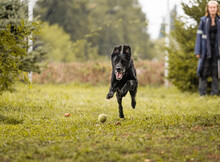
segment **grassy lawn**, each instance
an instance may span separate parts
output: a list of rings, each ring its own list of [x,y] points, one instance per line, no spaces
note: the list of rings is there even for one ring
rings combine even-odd
[[[130,97],[128,94],[123,101],[125,120],[119,119],[116,98],[109,100],[104,99],[108,91],[108,86],[92,86],[84,84],[54,85],[32,85],[32,89],[28,85],[19,84],[15,93],[4,93],[0,98],[0,161],[40,161],[38,160],[50,161],[146,161],[220,161],[220,97],[212,97],[210,96],[201,98],[198,94],[182,93],[174,88],[163,88],[139,87],[137,97],[137,105],[136,109],[132,109],[130,105]],[[106,122],[102,124],[97,121],[98,115],[104,112],[108,118]],[[63,115],[68,112],[71,114],[69,118]],[[114,124],[119,121],[121,124]]]

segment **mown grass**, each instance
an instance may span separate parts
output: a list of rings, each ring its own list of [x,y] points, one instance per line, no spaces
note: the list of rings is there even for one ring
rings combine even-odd
[[[137,107],[134,111],[130,105],[130,97],[126,96],[123,101],[125,118],[124,120],[118,119],[118,111],[116,99],[106,100],[105,97],[108,91],[108,86],[91,86],[87,84],[75,84],[65,85],[32,85],[32,88],[22,84],[17,86],[17,91],[13,93],[4,93],[0,98],[0,161],[108,161],[214,161],[220,161],[220,97],[199,97],[198,94],[182,93],[173,88],[163,88],[141,87],[138,89],[137,100]],[[102,124],[97,121],[98,115],[102,113],[107,114],[108,118],[106,122]],[[71,113],[70,118],[63,115],[67,112]]]

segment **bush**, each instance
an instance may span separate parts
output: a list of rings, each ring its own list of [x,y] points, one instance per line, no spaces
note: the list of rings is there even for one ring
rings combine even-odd
[[[91,47],[91,43],[90,43],[85,39],[78,40],[74,42],[71,41],[71,38],[69,34],[64,31],[62,27],[61,28],[58,24],[50,25],[45,22],[44,27],[41,34],[41,38],[45,45],[48,49],[47,55],[48,61],[53,62],[64,62],[62,63],[77,61],[95,60],[98,58],[98,54],[97,47]]]
[[[179,50],[175,50],[175,48],[171,48],[169,51],[169,74],[168,79],[179,89],[183,91],[189,91],[193,92],[197,90],[198,84],[198,79],[196,76],[196,70],[197,60],[193,52],[185,53],[183,51]]]
[[[72,42],[69,34],[68,34],[58,25],[57,24],[51,25],[45,22],[44,25],[44,27],[41,34],[41,38],[47,48],[47,57],[48,61],[55,62],[70,62],[75,60],[74,53],[73,55],[72,48]]]
[[[98,48],[96,47],[91,47],[91,43],[90,43],[85,39],[81,39],[83,40],[77,40],[77,41],[73,43],[73,53],[77,61],[82,61],[93,60],[97,60],[100,56],[98,54]]]
[[[21,75],[25,78],[26,74],[25,72],[33,71],[35,72],[39,72],[39,67],[36,63],[41,61],[45,53],[40,49],[32,52],[27,55],[27,49],[29,48],[27,40],[30,39],[34,40],[34,38],[39,32],[40,26],[36,23],[27,21],[27,16],[26,7],[28,7],[19,1],[21,0],[0,0],[0,93],[7,90],[13,90],[12,85],[18,80]]]
[[[109,84],[110,82],[111,75],[112,71],[112,69],[110,61],[108,62],[102,62],[92,61],[94,62],[89,61],[91,62],[87,62],[81,63],[83,62],[65,63],[52,63],[48,64],[46,68],[43,70],[41,74],[34,74],[33,77],[33,82],[42,84],[47,83],[67,83],[74,82],[89,83],[94,85],[99,84]],[[150,61],[136,61],[135,65],[137,72],[138,77],[139,85],[145,86],[146,85],[152,85],[157,86],[163,84],[164,80],[164,63],[162,62]]]
[[[197,90],[198,88],[198,78],[196,74],[197,63],[198,59],[195,57],[194,52],[195,40],[196,36],[197,26],[199,22],[201,17],[205,14],[205,7],[208,1],[206,0],[192,0],[188,3],[182,3],[182,6],[185,13],[188,17],[186,17],[187,19],[191,18],[191,24],[189,21],[185,21],[180,17],[176,18],[175,25],[174,23],[175,28],[172,30],[171,35],[172,39],[171,40],[170,47],[168,48],[169,58],[169,74],[168,79],[179,89],[183,91],[188,91],[193,92]]]

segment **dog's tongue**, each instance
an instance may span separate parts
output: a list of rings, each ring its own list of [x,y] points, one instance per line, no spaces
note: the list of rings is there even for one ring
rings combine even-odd
[[[119,79],[123,78],[122,77],[122,73],[117,72],[116,74],[116,78]]]

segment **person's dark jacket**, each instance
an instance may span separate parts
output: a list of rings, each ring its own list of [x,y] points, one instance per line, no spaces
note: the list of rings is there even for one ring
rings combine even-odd
[[[197,68],[197,74],[200,78],[203,71],[203,67],[205,59],[206,58],[211,58],[211,49],[209,33],[210,23],[211,20],[209,16],[203,16],[205,17],[201,17],[199,25],[197,32],[195,48],[195,55],[197,55],[199,54],[200,56]],[[217,34],[215,44],[215,53],[217,56],[217,58],[219,58],[220,52],[220,17],[218,16],[216,16]]]

